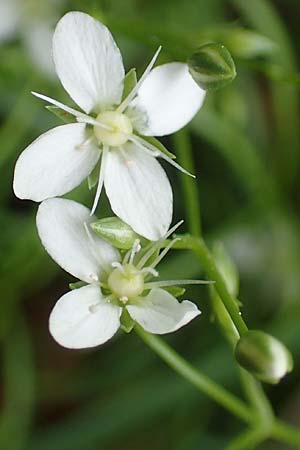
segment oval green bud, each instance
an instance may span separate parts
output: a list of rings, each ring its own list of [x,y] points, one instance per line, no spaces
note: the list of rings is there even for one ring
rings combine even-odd
[[[210,90],[222,88],[233,80],[236,76],[236,70],[235,65],[230,53],[225,46],[217,43],[211,43],[202,46],[191,55],[187,61],[189,69],[189,71],[193,78],[200,87],[205,90]]]
[[[247,370],[260,380],[272,384],[276,384],[288,373],[293,369],[293,361],[292,356],[288,349],[278,340],[270,335],[258,330],[250,330],[242,336],[236,346],[235,352],[235,356],[238,362],[243,368]]]
[[[117,248],[127,250],[131,248],[137,239],[141,239],[139,235],[134,232],[132,228],[117,217],[107,217],[109,218],[104,218],[92,223],[91,222],[91,227],[96,234],[104,239],[110,243]]]

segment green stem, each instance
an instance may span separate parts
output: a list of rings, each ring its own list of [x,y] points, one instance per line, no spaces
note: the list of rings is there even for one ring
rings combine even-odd
[[[185,205],[187,217],[188,229],[191,234],[195,236],[201,236],[201,213],[199,196],[197,189],[197,185],[193,179],[182,174],[181,178],[182,188],[186,206]],[[174,135],[173,139],[179,163],[190,172],[196,175],[195,165],[193,160],[192,149],[189,133],[186,129],[184,129]]]
[[[239,435],[227,446],[225,450],[239,450],[254,449],[259,444],[269,437],[269,430],[263,427],[262,428],[258,427],[260,428],[249,429],[245,431]]]
[[[293,446],[299,446],[300,444],[300,428],[295,429],[295,428],[288,425],[278,420],[274,424],[272,431],[272,437],[282,442],[284,442]]]
[[[243,402],[220,386],[205,375],[197,370],[162,340],[157,336],[147,333],[140,327],[136,326],[135,330],[145,343],[167,363],[171,368],[201,391],[205,393],[214,400],[246,423],[253,423],[255,417],[252,412]]]
[[[272,423],[274,419],[274,415],[273,410],[267,397],[266,396],[261,384],[248,372],[243,369],[240,369],[240,376],[243,387],[247,397],[250,403],[261,418],[265,425]]]
[[[189,236],[184,239],[184,243],[197,255],[201,262],[201,263],[205,270],[208,277],[213,281],[216,281],[214,286],[230,316],[240,335],[243,335],[248,329],[246,324],[240,314],[235,300],[231,295],[228,290],[225,282],[215,263],[214,259],[210,251],[203,240],[204,239],[196,238]]]

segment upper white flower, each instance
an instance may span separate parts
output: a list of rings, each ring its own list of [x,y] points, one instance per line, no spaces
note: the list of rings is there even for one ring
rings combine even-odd
[[[139,234],[151,240],[157,240],[168,231],[172,217],[172,191],[166,174],[156,160],[158,156],[167,160],[176,167],[181,168],[174,161],[141,136],[160,136],[173,133],[188,123],[201,106],[204,98],[204,91],[199,88],[190,75],[186,64],[174,62],[152,69],[160,49],[156,53],[145,72],[131,92],[122,99],[125,74],[121,55],[110,32],[105,26],[86,14],[78,12],[69,12],[61,19],[56,28],[53,40],[53,53],[56,70],[62,84],[71,97],[84,112],[80,112],[40,94],[36,95],[73,115],[79,123],[73,123],[57,127],[42,135],[21,154],[15,167],[14,190],[18,197],[38,201],[65,194],[81,183],[93,170],[101,157],[98,185],[92,212],[96,209],[103,183],[113,212],[127,223]]]
[[[50,316],[50,331],[56,341],[63,346],[70,348],[85,348],[100,345],[112,337],[120,327],[122,313],[129,314],[131,318],[148,332],[162,334],[174,331],[185,325],[200,313],[196,305],[189,301],[180,302],[162,287],[176,284],[201,283],[189,280],[148,282],[149,276],[158,276],[155,267],[170,248],[172,243],[150,264],[149,260],[158,251],[162,242],[158,241],[139,256],[139,245],[137,241],[131,251],[127,252],[122,262],[118,251],[95,234],[89,224],[97,219],[90,215],[90,210],[78,203],[70,200],[53,198],[45,201],[40,205],[37,216],[37,224],[39,235],[44,246],[52,258],[64,269],[88,285],[69,292],[61,297],[56,304]],[[170,230],[166,237],[173,232]]]

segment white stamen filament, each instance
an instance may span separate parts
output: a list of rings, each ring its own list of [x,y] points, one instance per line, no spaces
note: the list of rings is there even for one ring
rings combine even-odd
[[[159,274],[160,273],[151,267],[147,267],[143,268],[140,272],[140,273],[145,274],[150,274],[155,277],[157,277]]]
[[[132,247],[129,259],[129,264],[132,264],[135,256],[141,249],[140,240],[138,239],[136,239]]]
[[[200,280],[168,280],[164,281],[157,281],[145,283],[144,287],[147,289],[159,288],[175,286],[190,285],[211,284],[215,283],[214,281]]]
[[[105,167],[106,167],[107,155],[109,150],[107,146],[104,146],[102,154],[102,159],[100,164],[99,177],[97,188],[96,192],[92,209],[90,215],[92,216],[95,212],[96,208],[97,208],[101,193],[104,181]]]
[[[160,248],[164,240],[166,240],[169,236],[173,234],[179,226],[181,226],[184,221],[182,220],[176,224],[167,232],[165,236],[164,236],[153,245],[150,248],[144,255],[138,263],[137,266],[138,269],[142,269],[142,268],[153,254],[156,251]]]
[[[160,157],[165,160],[172,165],[177,169],[183,173],[193,178],[197,178],[196,177],[181,166],[172,159],[158,149],[153,145],[147,141],[140,137],[136,135],[132,136],[131,135],[128,139],[133,142],[138,146],[145,151],[147,148],[151,153],[152,151],[152,156],[156,157]]]
[[[117,109],[118,112],[122,113],[133,99],[136,95],[139,89],[148,75],[152,69],[159,54],[162,48],[161,45],[155,53],[149,64],[141,77],[135,86],[128,95],[119,106]]]
[[[111,266],[114,268],[118,268],[122,273],[126,272],[124,270],[124,266],[119,262],[114,262],[110,264],[112,265]]]
[[[90,137],[85,140],[85,141],[80,144],[76,146],[76,149],[81,150],[89,146],[94,140],[94,136],[90,136]]]
[[[165,256],[173,246],[176,242],[180,240],[180,238],[176,238],[172,240],[167,246],[157,257],[151,265],[150,267],[154,269]]]
[[[84,227],[89,240],[91,244],[91,251],[94,257],[99,264],[100,268],[106,272],[107,272],[107,267],[105,262],[101,257],[99,253],[95,250],[97,246],[95,240],[92,235],[88,226],[88,222],[84,222]]]
[[[113,128],[98,121],[92,117],[88,115],[74,109],[56,100],[42,94],[37,93],[33,91],[31,93],[36,97],[56,106],[66,112],[76,117],[76,120],[80,123],[86,123],[91,125],[95,125],[103,128],[109,131],[113,131]]]

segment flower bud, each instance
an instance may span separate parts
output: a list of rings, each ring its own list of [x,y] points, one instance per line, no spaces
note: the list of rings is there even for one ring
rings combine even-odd
[[[219,89],[232,81],[236,76],[236,70],[235,65],[230,53],[225,46],[217,43],[211,43],[202,46],[191,55],[188,60],[189,71],[193,78],[200,87],[205,90]]]
[[[132,228],[117,217],[109,217],[107,218],[101,219],[95,222],[91,223],[91,227],[96,234],[104,239],[110,243],[117,248],[127,250],[131,248],[137,239],[141,239],[138,234],[134,232]]]
[[[292,356],[286,347],[277,339],[261,331],[255,330],[250,330],[242,336],[236,346],[235,353],[235,357],[240,365],[254,375],[258,379],[271,384],[277,384],[281,379],[283,377],[293,369],[293,361]]]

